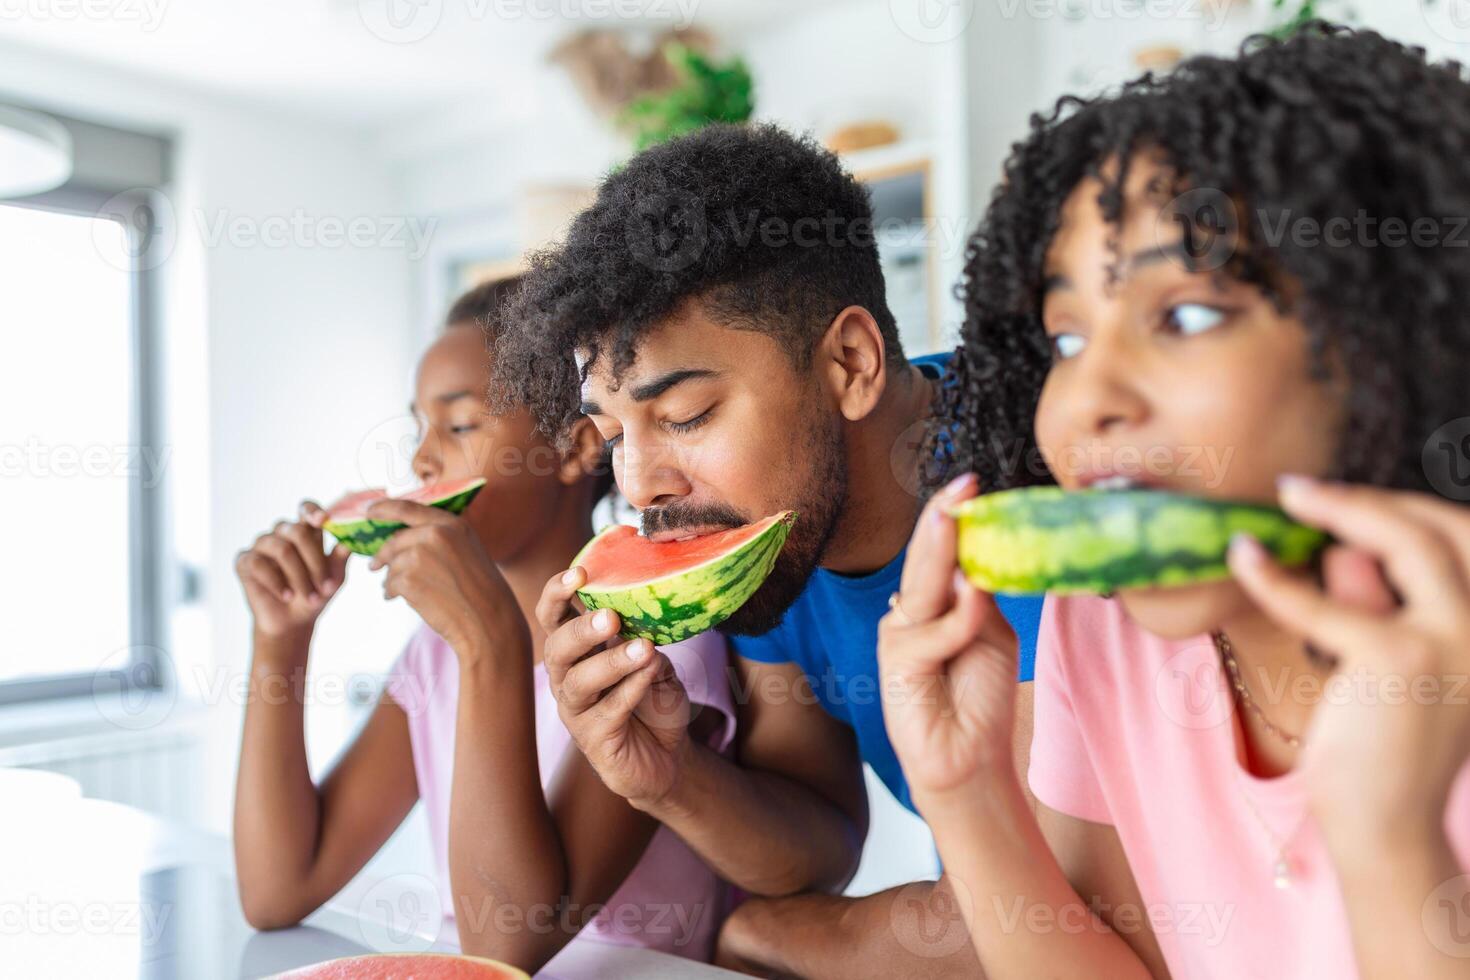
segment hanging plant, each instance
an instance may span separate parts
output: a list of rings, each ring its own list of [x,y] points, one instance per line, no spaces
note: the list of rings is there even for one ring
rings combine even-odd
[[[695,130],[705,125],[722,122],[738,123],[747,121],[754,112],[754,89],[752,76],[742,59],[736,58],[719,65],[691,48],[674,42],[664,45],[664,54],[681,79],[671,88],[634,99],[619,113],[618,122],[633,135],[635,152]]]
[[[1347,23],[1357,20],[1356,10],[1336,0],[1272,0],[1272,8],[1277,24],[1266,32],[1270,36],[1279,40],[1284,40],[1292,36],[1313,19],[1339,23]],[[1341,17],[1330,17],[1325,14],[1324,9],[1341,7]]]

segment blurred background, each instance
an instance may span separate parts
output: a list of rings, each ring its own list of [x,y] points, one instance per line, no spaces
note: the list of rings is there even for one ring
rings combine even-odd
[[[10,518],[0,597],[11,634],[0,662],[0,765],[51,770],[77,779],[85,793],[227,833],[248,658],[249,620],[233,571],[234,555],[306,496],[324,500],[360,486],[409,485],[411,368],[454,295],[475,282],[516,272],[527,250],[555,240],[602,174],[640,146],[712,116],[772,120],[823,139],[872,190],[892,306],[911,354],[951,345],[963,244],[1025,119],[1066,92],[1093,92],[1196,52],[1229,52],[1251,31],[1288,28],[1304,12],[1364,25],[1458,58],[1470,42],[1469,0],[752,0],[0,0],[0,497]],[[403,603],[383,603],[375,577],[358,564],[317,630],[307,711],[309,754],[320,773],[362,719],[415,621]],[[926,831],[870,778],[876,821],[854,893],[936,873]],[[351,888],[432,866],[417,813]]]

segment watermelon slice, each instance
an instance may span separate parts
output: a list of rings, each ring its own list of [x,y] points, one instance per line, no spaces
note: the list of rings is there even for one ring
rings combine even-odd
[[[400,499],[428,505],[458,514],[463,512],[485,484],[484,477],[426,485],[394,498],[382,489],[370,489],[348,494],[330,507],[323,527],[352,552],[368,556],[374,555],[389,537],[406,526],[402,522],[369,520],[364,515],[372,504],[382,499]]]
[[[1140,489],[1066,491],[1058,487],[1037,487],[994,492],[963,502],[951,511],[958,522],[958,559],[967,577],[978,588],[997,593],[1108,593],[1125,588],[1178,586],[1229,578],[1226,554],[1231,538],[1240,531],[1253,535],[1282,564],[1294,567],[1308,562],[1328,543],[1325,533],[1292,521],[1285,513],[1271,506]]]
[[[588,609],[612,609],[621,616],[623,637],[642,637],[658,644],[675,643],[719,625],[743,605],[769,576],[796,515],[787,510],[742,527],[681,540],[655,543],[628,526],[618,525],[607,528],[591,540],[572,562],[583,567],[588,579],[578,594]]]
[[[336,959],[274,975],[266,980],[530,980],[529,976],[519,969],[497,961],[473,956],[425,953],[421,954],[371,954]]]

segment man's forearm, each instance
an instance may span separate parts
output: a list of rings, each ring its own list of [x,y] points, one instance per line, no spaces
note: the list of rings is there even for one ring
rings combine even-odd
[[[837,890],[851,878],[861,852],[861,831],[838,806],[804,785],[775,773],[743,768],[706,747],[691,741],[680,767],[681,776],[668,796],[654,802],[632,801],[678,834],[721,876],[755,895],[787,895],[806,890]]]
[[[763,976],[797,976],[807,978],[886,978],[906,976],[932,978],[983,978],[962,916],[948,882],[916,882],[860,898],[812,894],[770,899],[753,899],[741,906],[726,924],[719,946],[719,964]]]

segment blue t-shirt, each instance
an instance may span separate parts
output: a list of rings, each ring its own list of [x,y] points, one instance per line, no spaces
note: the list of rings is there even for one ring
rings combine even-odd
[[[828,714],[854,729],[862,757],[906,808],[914,810],[906,781],[884,727],[876,653],[878,620],[888,611],[889,595],[898,590],[906,551],[906,547],[883,567],[867,575],[849,576],[818,568],[777,627],[763,636],[729,636],[733,649],[742,657],[765,663],[797,663],[809,678],[815,696]],[[996,596],[997,605],[1019,636],[1019,681],[1032,681],[1042,598]],[[932,378],[941,374],[949,354],[940,354],[911,359]]]

